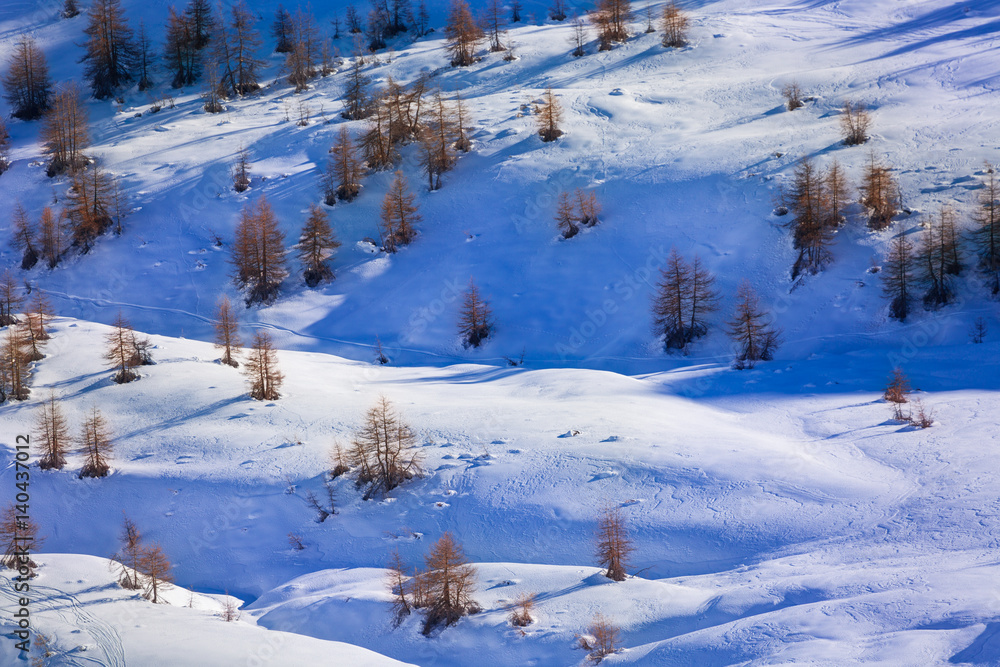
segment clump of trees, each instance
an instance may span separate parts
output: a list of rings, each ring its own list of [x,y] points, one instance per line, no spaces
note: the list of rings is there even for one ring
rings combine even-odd
[[[112,325],[112,329],[105,337],[107,347],[105,353],[104,358],[116,372],[112,379],[120,385],[139,379],[139,375],[133,370],[139,366],[153,364],[149,350],[152,344],[149,339],[137,334],[120,311]]]
[[[689,263],[672,247],[665,269],[661,271],[661,277],[652,306],[655,333],[663,338],[666,349],[684,351],[693,340],[706,334],[708,330],[707,316],[717,310],[719,296],[714,288],[715,278],[703,265],[697,256]]]
[[[882,270],[882,287],[884,296],[889,299],[889,316],[900,321],[905,321],[910,312],[912,303],[913,263],[913,246],[903,234],[899,234],[892,239],[889,252]]]
[[[990,290],[995,295],[1000,293],[1000,184],[996,177],[995,170],[991,165],[987,165],[983,188],[978,196],[978,206],[973,215],[974,227],[972,237],[979,259],[979,267],[988,274]]]
[[[588,658],[595,663],[599,663],[606,657],[618,651],[620,640],[620,629],[602,614],[596,614],[591,624],[587,630],[587,635],[580,637],[580,647],[589,652]]]
[[[770,315],[760,307],[759,298],[748,280],[743,280],[738,288],[736,309],[728,327],[728,333],[736,348],[733,367],[739,370],[754,368],[758,361],[770,361],[780,343],[780,329],[774,326]]]
[[[547,89],[543,97],[543,102],[540,106],[536,107],[536,112],[538,128],[538,132],[543,142],[551,142],[561,137],[563,133],[559,126],[562,119],[562,112],[560,104],[551,89]]]
[[[110,464],[108,460],[113,450],[113,444],[110,427],[98,408],[94,406],[85,421],[82,429],[78,453],[85,457],[85,462],[79,473],[79,478],[98,478],[107,476],[110,471]]]
[[[920,283],[926,290],[923,299],[925,306],[929,308],[936,308],[950,303],[954,297],[954,277],[960,274],[963,267],[959,249],[958,237],[954,214],[949,209],[942,207],[937,221],[930,220],[922,236],[922,241],[917,257],[918,272],[917,276]]]
[[[626,568],[629,563],[630,554],[634,551],[634,545],[629,535],[625,520],[620,507],[614,506],[605,509],[600,516],[595,537],[597,558],[602,567],[606,568],[605,576],[615,581],[621,582],[627,578]]]
[[[397,171],[391,186],[382,203],[380,233],[382,238],[383,248],[386,252],[393,253],[401,246],[408,245],[416,236],[415,226],[421,219],[419,212],[419,207],[415,202],[415,195],[409,191],[406,179],[401,171]]]
[[[679,48],[684,47],[687,43],[687,32],[689,21],[687,14],[680,9],[675,2],[671,1],[665,4],[663,8],[661,27],[663,32],[662,45],[669,48]]]
[[[792,231],[794,248],[800,251],[791,271],[793,279],[804,273],[817,273],[833,258],[830,250],[836,230],[843,222],[843,209],[848,197],[845,177],[838,163],[834,162],[827,172],[821,172],[809,158],[803,158],[796,167],[791,188],[782,195],[784,206],[793,216],[788,225]]]
[[[242,350],[242,342],[239,332],[239,325],[238,320],[232,308],[231,303],[227,296],[223,296],[218,303],[214,321],[215,340],[214,341],[215,347],[222,350],[221,363],[234,367],[240,366],[235,357]]]
[[[356,484],[359,488],[364,487],[364,500],[386,494],[408,481],[421,474],[421,455],[416,446],[416,437],[411,428],[405,423],[392,403],[384,396],[379,396],[375,404],[365,414],[361,428],[354,434],[348,454],[348,461],[356,476]]]
[[[38,550],[44,541],[40,534],[39,525],[22,509],[27,509],[23,505],[19,507],[12,503],[6,506],[0,514],[0,543],[3,547],[3,553],[0,564],[8,569],[18,571],[20,575],[28,579],[35,578],[38,565],[29,554]]]
[[[162,588],[173,582],[172,564],[160,545],[156,543],[146,543],[139,528],[125,515],[120,538],[121,549],[111,559],[119,571],[119,585],[128,590],[141,590],[144,598],[155,604],[163,601],[160,594]]]
[[[494,333],[495,325],[491,309],[488,302],[481,297],[479,289],[470,277],[469,286],[463,299],[458,326],[459,332],[465,347],[478,347]]]
[[[207,82],[210,86],[214,85],[220,96],[225,97],[246,95],[257,91],[260,87],[258,75],[263,63],[256,55],[261,45],[261,39],[255,26],[256,20],[253,13],[242,0],[231,7],[228,23],[224,17],[220,19],[214,32],[212,60],[218,65],[214,81]]]
[[[342,245],[337,239],[331,226],[327,214],[316,205],[310,207],[310,212],[299,238],[298,249],[299,258],[303,268],[303,278],[307,286],[311,288],[334,279],[334,273],[330,265],[336,250]]]
[[[466,615],[480,612],[480,607],[473,598],[477,573],[466,557],[460,544],[450,532],[445,532],[431,548],[425,557],[424,569],[416,569],[410,574],[398,553],[393,555],[388,572],[388,586],[394,597],[393,607],[397,624],[414,609],[424,612],[422,633],[429,636],[437,630],[454,624]]]
[[[866,105],[862,102],[854,103],[850,101],[845,101],[840,118],[841,129],[843,137],[843,144],[850,146],[864,144],[869,138],[867,133],[871,123],[871,117]]]
[[[573,193],[572,202],[568,192],[559,192],[559,201],[556,207],[555,221],[564,238],[571,238],[577,235],[582,227],[592,227],[600,222],[601,206],[597,199],[597,194],[592,190],[588,192],[578,187]]]
[[[116,92],[133,81],[138,57],[138,50],[132,31],[124,15],[120,0],[93,0],[87,14],[87,25],[84,31],[86,38],[84,45],[85,53],[83,60],[86,64],[85,73],[90,82],[94,96],[98,99],[106,99],[114,96]]]
[[[257,303],[271,303],[276,298],[282,283],[288,274],[285,263],[284,235],[280,230],[272,208],[263,195],[254,202],[249,203],[243,208],[232,248],[231,262],[234,268],[233,277],[236,285],[245,291],[247,306]]]
[[[85,166],[88,161],[82,152],[90,143],[88,128],[89,121],[87,112],[81,101],[79,89],[76,85],[71,83],[59,90],[53,98],[49,108],[45,113],[40,137],[46,152],[51,158],[46,172],[51,178],[67,171],[73,172]]]
[[[868,209],[868,227],[873,230],[878,231],[888,228],[899,211],[900,207],[900,191],[898,183],[892,175],[892,169],[878,162],[872,152],[862,178],[862,183],[860,187],[861,197],[860,202]]]
[[[361,187],[362,165],[357,155],[357,150],[346,127],[342,126],[338,133],[336,141],[330,150],[331,155],[324,175],[323,186],[325,203],[329,206],[334,205],[337,199],[348,202],[353,200],[359,194]]]
[[[267,330],[259,329],[255,333],[246,355],[243,371],[248,383],[250,397],[256,400],[277,400],[280,396],[279,390],[285,378],[278,366],[277,352],[273,345],[272,337]]]
[[[39,453],[39,466],[42,470],[53,469],[62,469],[66,464],[66,455],[71,447],[68,425],[63,415],[54,393],[50,393],[49,399],[41,404],[40,412],[38,416],[36,445]]]
[[[45,56],[32,36],[23,35],[18,40],[7,62],[7,69],[2,78],[4,90],[4,99],[11,105],[13,117],[29,120],[40,118],[49,107],[52,85]]]
[[[476,51],[483,38],[483,31],[479,23],[475,19],[467,2],[463,0],[452,0],[448,10],[447,22],[445,28],[445,33],[447,40],[447,48],[451,58],[451,64],[459,68],[473,64],[476,60]]]
[[[591,15],[591,19],[597,28],[599,36],[599,50],[603,51],[611,49],[614,42],[624,42],[628,37],[627,23],[631,20],[631,13],[630,0],[598,0],[596,10]]]
[[[793,111],[804,106],[801,89],[798,83],[793,81],[785,84],[782,89],[782,95],[785,99],[787,108],[789,111]]]
[[[31,375],[30,358],[30,347],[27,335],[27,328],[22,325],[9,324],[0,345],[0,404],[9,399],[21,401],[26,400],[30,395],[30,389],[29,384]]]

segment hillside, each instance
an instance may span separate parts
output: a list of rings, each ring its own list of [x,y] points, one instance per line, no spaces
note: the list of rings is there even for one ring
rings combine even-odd
[[[428,78],[449,96],[459,93],[470,111],[472,147],[430,192],[416,144],[403,145],[398,167],[408,179],[422,215],[414,242],[391,255],[371,244],[394,170],[366,174],[357,200],[325,207],[340,243],[333,282],[308,289],[296,259],[275,303],[244,308],[229,262],[241,208],[266,196],[290,247],[320,194],[319,178],[341,126],[358,138],[369,122],[339,116],[353,48],[348,36],[334,42],[345,58],[336,71],[295,95],[265,35],[263,90],[205,113],[199,85],[172,91],[162,70],[152,92],[124,91],[121,103],[86,99],[92,143],[85,153],[121,180],[131,208],[123,235],[104,234],[89,253],[69,252],[57,268],[22,271],[9,216],[0,215],[0,262],[20,283],[48,294],[58,316],[31,379],[31,398],[2,404],[6,459],[0,486],[15,488],[14,434],[34,432],[40,404],[54,392],[75,434],[90,410],[100,408],[115,436],[108,478],[78,480],[83,457],[74,452],[61,472],[32,469],[31,510],[44,535],[33,623],[58,649],[48,664],[267,664],[570,665],[586,663],[577,640],[599,612],[621,627],[621,650],[607,664],[996,664],[996,506],[1000,488],[993,464],[1000,350],[991,330],[981,346],[968,341],[976,317],[997,331],[996,305],[967,243],[953,303],[931,311],[918,305],[905,323],[891,318],[879,271],[897,234],[918,242],[943,205],[954,209],[965,240],[987,168],[1000,154],[995,57],[1000,1],[687,1],[691,41],[682,49],[664,49],[636,3],[631,39],[600,53],[592,30],[582,58],[571,56],[572,25],[544,19],[544,5],[525,2],[526,21],[508,28],[517,59],[486,51],[468,68],[449,67],[442,32],[446,6],[429,3],[433,34],[397,37],[363,67],[375,86]],[[385,568],[394,549],[413,567],[444,532],[454,533],[477,570],[475,600],[483,610],[426,639],[417,614],[393,628]],[[383,497],[364,500],[351,472],[334,480],[336,514],[319,523],[307,495],[321,496],[336,444],[347,445],[380,394],[391,400],[414,431],[424,473]],[[796,251],[777,204],[802,157],[843,166],[854,188],[825,270],[791,280]],[[719,307],[687,354],[667,353],[651,326],[650,303],[670,249],[701,258],[721,293]],[[47,55],[55,82],[83,81],[80,44],[85,18],[59,19],[61,2],[9,2],[0,7],[0,63],[6,63],[20,35],[32,34]],[[243,332],[272,332],[285,381],[277,401],[252,401],[240,371],[219,363],[211,322],[222,294],[235,302]],[[0,199],[9,213],[17,201],[36,219],[44,206],[65,207],[72,198],[69,177],[47,178],[38,122],[8,119],[13,166],[0,176]],[[117,551],[123,510],[171,557],[175,582],[166,605],[154,605],[117,586],[105,560]],[[738,372],[726,328],[742,280],[748,280],[783,333],[775,359]],[[109,326],[119,312],[153,340],[152,359],[137,382],[118,386],[102,357]],[[856,186],[871,157],[893,166],[904,209],[886,231],[868,230]],[[624,583],[605,578],[592,552],[597,517],[609,506],[620,507],[636,545]],[[894,366],[903,366],[935,424],[927,430],[893,420],[881,393]],[[603,206],[600,224],[563,240],[553,219],[558,194],[579,187],[595,192]],[[470,277],[490,302],[497,329],[481,348],[463,347],[455,324]],[[872,111],[871,139],[863,146],[843,146],[839,118],[844,101],[863,101]],[[534,107],[549,88],[562,104],[564,137],[546,144],[538,137]],[[122,0],[129,21],[144,21],[159,42],[167,4]],[[508,625],[511,601],[536,593],[535,621],[521,632]],[[251,188],[235,193],[230,169],[241,147],[250,152]],[[794,80],[806,96],[804,108],[788,112],[780,91]],[[324,29],[347,5],[321,2],[311,8]],[[236,624],[217,618],[228,594],[244,605]],[[265,33],[278,2],[251,1]],[[0,662],[17,659],[12,640],[0,647]],[[152,101],[169,94],[174,103],[152,113]],[[10,605],[10,575],[1,574],[0,590]],[[374,364],[378,340],[390,363]]]

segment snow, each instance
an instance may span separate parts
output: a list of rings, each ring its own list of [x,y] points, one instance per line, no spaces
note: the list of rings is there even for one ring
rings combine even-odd
[[[586,659],[577,639],[598,611],[621,627],[623,650],[607,664],[997,664],[997,547],[998,343],[968,344],[968,325],[980,314],[996,329],[996,306],[971,270],[960,280],[958,303],[900,324],[888,319],[878,275],[869,272],[893,234],[913,231],[944,202],[968,219],[985,161],[998,161],[995,67],[998,2],[722,1],[692,4],[692,44],[676,51],[641,33],[609,52],[571,58],[568,25],[533,20],[510,31],[520,57],[512,63],[493,53],[468,69],[447,68],[438,33],[412,43],[400,40],[365,71],[379,83],[429,74],[447,92],[460,91],[472,116],[474,146],[435,193],[426,191],[414,148],[404,148],[401,166],[419,200],[423,220],[414,244],[389,257],[368,245],[392,173],[369,175],[357,201],[328,209],[341,242],[334,283],[312,291],[291,278],[275,305],[240,312],[246,329],[268,328],[278,341],[286,383],[277,402],[252,402],[239,371],[218,363],[209,325],[219,295],[240,299],[229,281],[228,246],[241,206],[263,194],[273,204],[290,243],[318,195],[317,175],[339,126],[340,72],[297,96],[281,81],[213,116],[202,112],[197,89],[177,91],[174,107],[147,113],[153,99],[129,90],[120,113],[109,103],[89,100],[94,156],[122,179],[135,209],[122,236],[102,238],[90,254],[16,275],[50,294],[60,316],[34,376],[30,401],[0,407],[5,434],[31,432],[39,402],[55,391],[74,430],[91,407],[99,405],[116,435],[111,477],[79,481],[80,456],[61,472],[32,471],[32,514],[46,534],[32,620],[58,648],[59,664],[245,664],[265,664],[574,665]],[[887,233],[869,233],[856,217],[837,235],[833,265],[793,286],[787,276],[795,255],[773,199],[799,157],[841,161],[855,181],[871,150],[896,167],[908,209]],[[379,393],[393,401],[416,431],[426,474],[382,499],[364,501],[350,478],[336,480],[337,514],[318,524],[304,496],[320,490],[333,445],[346,442]],[[443,531],[453,531],[478,570],[476,599],[484,610],[428,640],[415,616],[393,629],[383,571],[391,549],[415,566]],[[669,248],[701,255],[725,296],[710,333],[685,356],[666,356],[649,331],[648,301]],[[104,559],[116,550],[122,510],[171,558],[177,583],[166,605],[152,605],[117,587]],[[0,61],[23,32],[36,35],[59,82],[77,78],[81,19],[57,20],[58,2],[0,5]],[[750,279],[785,332],[776,361],[734,372],[723,325],[741,279]],[[69,186],[45,177],[36,124],[11,121],[14,167],[0,178],[0,203],[22,202],[34,216]],[[154,361],[134,384],[115,386],[101,359],[103,336],[119,309],[154,340]],[[598,513],[608,505],[620,506],[636,542],[627,582],[610,583],[596,566],[591,541]],[[479,350],[463,349],[454,330],[458,302],[471,276],[490,301],[498,322],[496,337]],[[926,431],[894,423],[880,395],[890,368],[902,364],[936,419]],[[604,206],[601,225],[561,241],[551,217],[560,190],[595,187]],[[874,109],[873,139],[861,149],[839,145],[838,108],[849,98]],[[545,145],[534,132],[531,104],[550,86],[565,106],[565,137]],[[231,191],[229,164],[242,146],[252,153],[252,186],[243,195]],[[506,623],[511,599],[537,593],[536,621],[520,632]],[[160,26],[166,5],[124,0],[130,18]],[[785,111],[779,90],[795,79],[809,98],[803,110]],[[245,604],[236,624],[217,618],[226,591]],[[13,487],[13,448],[7,437],[0,488]],[[17,659],[12,642],[0,642],[0,663]],[[296,126],[300,101],[313,111],[310,125]],[[392,363],[373,365],[376,336]],[[259,0],[252,7],[267,19],[278,2]],[[0,263],[16,267],[17,254],[3,244]],[[280,60],[270,57],[266,82],[277,79]],[[313,7],[325,21],[340,5]],[[305,550],[291,548],[288,533],[301,536]]]

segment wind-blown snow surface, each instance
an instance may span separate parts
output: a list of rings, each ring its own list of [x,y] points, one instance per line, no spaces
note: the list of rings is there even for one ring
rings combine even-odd
[[[771,664],[776,662],[942,664],[953,658],[986,664],[1000,660],[992,625],[1000,603],[995,582],[999,482],[995,477],[997,343],[985,343],[974,360],[968,345],[924,351],[912,377],[938,422],[923,432],[887,420],[890,410],[880,398],[884,357],[864,351],[737,372],[715,365],[634,377],[593,370],[532,370],[470,365],[430,368],[380,367],[321,354],[282,351],[280,361],[288,379],[282,399],[268,404],[249,400],[239,372],[219,363],[207,343],[154,336],[156,363],[133,384],[116,386],[98,359],[106,326],[60,318],[35,376],[33,400],[5,407],[5,428],[12,433],[30,431],[38,399],[54,388],[74,425],[91,406],[100,405],[117,435],[113,475],[103,480],[79,480],[76,456],[65,471],[33,474],[32,511],[49,536],[45,551],[106,555],[113,552],[123,509],[171,556],[179,585],[252,599],[244,620],[269,628],[358,645],[415,664],[576,664],[584,658],[574,641],[597,611],[621,624],[626,651],[614,660],[677,664]],[[333,443],[344,442],[379,392],[391,398],[418,432],[426,475],[381,500],[364,501],[348,478],[337,481],[338,515],[318,524],[304,497],[318,491]],[[414,565],[444,530],[454,531],[479,569],[477,600],[485,610],[428,641],[415,618],[392,630],[382,567],[393,548]],[[609,504],[621,505],[637,543],[629,581],[617,585],[602,577],[590,554],[596,513]],[[539,594],[536,621],[523,637],[506,624],[507,604],[523,591]],[[42,555],[44,601],[69,563]],[[43,611],[36,618],[43,633],[56,621]],[[302,536],[305,551],[289,547],[289,532]],[[13,486],[12,467],[1,478]]]
[[[250,402],[239,372],[216,363],[208,322],[219,294],[229,292],[226,246],[242,204],[266,193],[291,240],[318,194],[316,176],[339,124],[341,73],[297,97],[281,82],[215,116],[201,112],[196,89],[176,93],[177,107],[149,115],[147,98],[130,90],[122,111],[91,100],[93,155],[124,180],[135,208],[125,232],[57,268],[18,274],[51,294],[61,317],[34,378],[32,400],[2,407],[4,434],[31,431],[38,402],[55,390],[75,428],[90,407],[99,405],[117,434],[113,476],[81,482],[75,456],[65,472],[33,474],[32,512],[47,534],[36,623],[57,641],[62,665],[111,660],[118,632],[131,664],[199,664],[192,655],[147,654],[193,632],[211,664],[243,664],[247,654],[225,653],[227,638],[270,647],[276,639],[262,628],[348,643],[416,664],[579,664],[575,638],[600,611],[622,626],[625,652],[608,661],[665,664],[999,663],[996,543],[997,343],[966,344],[970,319],[996,313],[972,271],[962,280],[960,305],[915,316],[908,326],[887,321],[877,277],[867,271],[893,233],[912,231],[943,202],[969,212],[983,160],[998,161],[995,43],[1000,2],[687,2],[694,18],[690,48],[669,52],[642,33],[610,52],[571,58],[566,25],[532,23],[510,31],[520,59],[509,64],[493,53],[468,70],[450,69],[437,39],[397,43],[392,62],[369,66],[371,77],[409,82],[425,70],[448,92],[460,91],[474,116],[475,149],[429,194],[409,148],[401,165],[418,195],[424,220],[415,243],[391,258],[365,250],[390,174],[369,176],[360,199],[329,211],[342,242],[335,284],[311,292],[292,279],[276,306],[246,311],[244,321],[276,331],[287,383],[278,402]],[[838,237],[833,265],[792,290],[787,277],[794,255],[771,198],[800,155],[839,160],[856,176],[870,149],[897,167],[910,214],[883,235],[866,232],[855,215]],[[744,372],[728,370],[723,312],[689,357],[665,358],[649,331],[648,303],[658,268],[670,246],[702,256],[727,296],[744,276],[761,292],[786,332],[778,361]],[[332,444],[345,441],[379,392],[393,399],[419,433],[427,475],[383,500],[364,502],[348,479],[338,480],[338,514],[317,525],[304,494],[319,491]],[[381,569],[395,547],[413,565],[444,530],[453,530],[480,570],[477,599],[485,611],[429,640],[419,636],[417,618],[392,631]],[[219,603],[208,593],[190,610],[183,590],[169,610],[138,602],[114,587],[104,564],[87,557],[113,554],[123,509],[172,557],[178,585],[249,601],[238,628],[211,617]],[[0,4],[0,59],[24,30],[38,37],[59,80],[77,78],[81,19],[57,21],[58,4]],[[34,216],[69,184],[45,179],[35,123],[12,122],[15,165],[0,178],[0,202],[22,201]],[[114,386],[101,362],[102,336],[118,309],[156,341],[155,364],[132,385]],[[608,504],[621,504],[637,543],[630,581],[615,585],[599,576],[590,551],[596,515]],[[926,432],[891,423],[879,394],[889,367],[902,362],[938,419]],[[498,319],[497,336],[478,352],[462,350],[453,331],[457,300],[471,274],[489,297]],[[560,242],[550,216],[559,190],[595,186],[606,208],[601,226]],[[542,145],[522,107],[551,86],[566,106],[565,138]],[[845,99],[866,101],[875,111],[874,137],[866,149],[840,147],[836,111]],[[298,637],[271,664],[319,659],[364,665],[351,649]],[[524,591],[538,593],[537,620],[522,636],[507,625],[505,604]],[[243,196],[229,190],[228,165],[241,144],[253,151],[253,188]],[[814,99],[796,113],[782,110],[779,90],[795,78]],[[160,26],[166,5],[124,1],[129,17]],[[369,364],[376,334],[394,361],[389,368]],[[294,125],[300,100],[314,111],[309,127]],[[523,352],[526,368],[508,368],[499,359]],[[290,549],[289,532],[301,534],[306,550]],[[13,489],[13,468],[5,468],[0,484]],[[277,3],[254,2],[265,19]],[[324,21],[335,8],[313,5]],[[134,608],[141,621],[120,620]]]

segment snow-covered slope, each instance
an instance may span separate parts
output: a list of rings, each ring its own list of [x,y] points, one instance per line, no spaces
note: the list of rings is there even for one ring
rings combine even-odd
[[[355,644],[416,664],[576,664],[584,654],[571,648],[595,611],[606,613],[623,627],[624,660],[651,660],[658,664],[713,664],[818,658],[823,665],[863,659],[888,664],[938,664],[970,647],[982,632],[987,656],[1000,657],[987,641],[995,608],[996,499],[1000,493],[991,455],[996,442],[997,344],[979,346],[983,356],[972,360],[968,345],[930,350],[936,361],[915,367],[912,380],[935,415],[935,427],[921,431],[887,420],[891,410],[880,400],[884,358],[865,351],[737,372],[716,365],[634,377],[592,370],[532,370],[466,365],[431,368],[380,367],[315,353],[282,352],[280,360],[288,379],[282,399],[267,404],[249,400],[239,372],[216,362],[217,353],[206,343],[153,336],[155,361],[134,384],[116,386],[98,358],[105,326],[60,318],[35,376],[33,400],[4,407],[9,432],[30,431],[37,399],[56,389],[74,427],[92,405],[100,406],[116,434],[113,475],[104,480],[79,480],[77,456],[64,471],[33,474],[32,511],[48,536],[46,552],[113,553],[123,509],[172,557],[178,584],[255,601],[245,613],[265,627]],[[380,392],[394,401],[417,432],[427,474],[382,500],[364,501],[348,477],[336,482],[338,514],[319,524],[304,495],[319,491],[333,443],[345,441]],[[415,619],[392,631],[382,568],[395,548],[413,565],[446,529],[455,533],[479,570],[477,599],[485,611],[428,641]],[[621,505],[638,547],[629,569],[639,577],[619,585],[600,577],[590,552],[596,515],[609,504]],[[507,603],[526,590],[539,594],[536,623],[522,637],[506,625]],[[305,550],[291,549],[287,533],[301,535]]]
[[[74,429],[96,404],[115,432],[114,473],[103,480],[78,480],[79,457],[62,472],[32,473],[32,513],[48,539],[40,563],[38,629],[55,639],[61,663],[170,664],[383,664],[579,664],[576,638],[599,611],[621,626],[624,652],[607,661],[649,664],[997,664],[996,465],[999,345],[967,343],[968,323],[981,314],[994,324],[996,308],[971,270],[961,278],[958,304],[899,323],[888,320],[877,275],[870,273],[893,233],[913,231],[944,202],[968,218],[984,160],[998,161],[995,47],[1000,2],[722,1],[684,3],[693,16],[690,47],[669,52],[635,23],[637,36],[609,52],[571,58],[568,25],[533,20],[510,31],[520,59],[510,63],[491,53],[469,69],[449,69],[438,38],[399,42],[366,71],[377,81],[410,81],[425,71],[447,92],[461,92],[474,116],[474,150],[429,194],[411,146],[400,165],[415,189],[424,219],[414,244],[389,257],[366,246],[392,174],[369,175],[358,201],[329,209],[341,247],[335,283],[313,291],[291,278],[276,305],[240,312],[245,324],[275,332],[287,381],[277,402],[251,402],[239,372],[216,362],[209,321],[219,294],[239,299],[228,280],[228,244],[241,206],[265,193],[291,241],[318,195],[317,178],[340,120],[341,72],[297,96],[281,80],[215,116],[203,113],[196,89],[176,92],[176,107],[148,114],[150,98],[128,90],[122,109],[89,100],[95,157],[124,181],[134,208],[123,237],[104,237],[90,254],[16,275],[50,294],[60,315],[34,376],[30,401],[0,406],[4,433],[32,431],[39,401],[55,391]],[[832,266],[793,288],[787,274],[795,255],[772,198],[800,155],[842,162],[855,179],[871,151],[896,167],[909,211],[885,234],[866,231],[854,211],[837,238]],[[347,440],[379,393],[388,396],[418,433],[426,474],[383,500],[364,501],[348,477],[336,481],[338,514],[317,524],[305,494],[320,491],[333,445]],[[413,617],[392,630],[383,569],[393,548],[414,565],[443,531],[453,531],[479,570],[477,599],[484,611],[427,640]],[[703,257],[725,297],[710,332],[686,357],[666,357],[650,331],[648,305],[664,257],[671,247]],[[171,557],[178,586],[196,589],[194,610],[179,587],[170,607],[154,607],[117,589],[103,559],[116,550],[122,510]],[[82,19],[57,20],[59,3],[0,2],[0,61],[23,31],[37,36],[59,81],[78,78]],[[723,326],[742,278],[749,278],[785,331],[777,362],[733,372]],[[36,124],[12,121],[14,167],[0,178],[0,204],[20,200],[35,215],[54,199],[64,204],[68,182],[45,178]],[[135,384],[115,386],[101,359],[105,326],[119,310],[153,338],[155,362]],[[636,543],[628,582],[612,584],[596,570],[591,543],[597,515],[608,504],[621,506]],[[889,368],[902,363],[936,416],[935,427],[922,431],[893,422],[880,396]],[[491,300],[498,331],[482,350],[463,350],[454,331],[458,300],[471,275]],[[561,242],[551,217],[559,191],[595,187],[605,207],[601,225]],[[544,145],[535,133],[529,104],[550,86],[566,107],[565,138]],[[874,108],[873,139],[862,149],[839,145],[838,108],[849,98]],[[539,594],[535,622],[522,635],[506,624],[508,602],[524,591]],[[242,144],[253,152],[253,185],[243,196],[230,190],[229,164]],[[161,25],[166,4],[123,0],[131,19]],[[785,112],[779,90],[793,79],[812,97],[803,110]],[[224,591],[249,603],[239,624],[215,618]],[[176,636],[190,637],[207,661],[176,653]],[[371,365],[376,335],[393,363]],[[323,22],[343,7],[323,2],[312,7]],[[293,123],[301,102],[314,112],[306,128]],[[13,488],[13,466],[0,471],[0,488]],[[3,245],[0,264],[16,267],[16,253]],[[253,0],[265,20],[278,2]],[[281,61],[271,57],[266,80],[276,81]],[[291,549],[288,533],[300,535],[306,549]],[[444,3],[431,4],[439,27]]]
[[[440,39],[401,42],[366,71],[380,85],[390,76],[405,83],[426,71],[445,92],[461,92],[473,116],[475,146],[436,193],[426,193],[413,148],[404,150],[402,168],[416,188],[424,219],[417,242],[395,256],[371,255],[359,241],[377,235],[377,214],[391,174],[370,175],[359,200],[330,210],[343,247],[336,262],[338,281],[319,290],[306,290],[294,276],[277,306],[246,312],[247,320],[278,329],[283,347],[327,351],[367,361],[376,335],[397,361],[424,364],[524,355],[533,364],[652,370],[666,364],[649,330],[648,300],[669,248],[701,255],[726,297],[714,324],[725,321],[737,282],[748,277],[786,330],[785,358],[806,358],[811,352],[897,346],[908,330],[886,319],[877,277],[867,272],[891,234],[912,229],[943,201],[968,215],[984,160],[997,161],[997,109],[990,52],[996,29],[996,6],[924,2],[712,2],[693,7],[692,46],[678,51],[661,48],[656,34],[638,35],[619,48],[577,59],[569,55],[570,26],[550,23],[511,29],[520,59],[510,64],[494,53],[468,69],[448,68]],[[309,204],[319,201],[317,177],[341,120],[342,72],[316,82],[312,90],[297,96],[278,77],[280,60],[272,57],[267,89],[215,116],[201,111],[198,90],[176,92],[177,108],[146,114],[151,97],[131,90],[119,114],[107,103],[89,103],[95,140],[90,152],[124,180],[136,210],[123,237],[105,239],[89,257],[74,257],[56,271],[34,270],[24,277],[53,292],[62,314],[109,323],[120,307],[143,330],[205,339],[216,298],[229,291],[227,248],[213,247],[215,233],[228,243],[241,205],[264,193],[274,203],[289,241],[295,240]],[[841,160],[855,181],[871,150],[897,168],[910,215],[885,234],[869,234],[856,221],[840,233],[832,266],[791,293],[787,274],[794,258],[788,235],[771,213],[777,185],[801,156]],[[23,201],[35,215],[52,197],[65,198],[66,181],[49,181],[38,164],[37,123],[14,123],[16,165],[0,181],[0,198]],[[83,19],[56,22],[51,11],[7,8],[0,28],[11,37],[30,27],[48,50],[58,78],[80,77],[76,46]],[[473,275],[491,301],[498,321],[496,339],[474,355],[462,350],[455,339],[456,298]],[[560,243],[552,219],[557,193],[577,186],[595,188],[604,204],[603,224],[580,237]],[[548,87],[554,88],[566,110],[564,139],[543,145],[522,108]],[[840,147],[837,115],[844,100],[863,101],[874,109],[873,140],[863,148]],[[963,341],[972,314],[988,308],[975,284],[962,287],[965,309],[943,312],[937,342]],[[253,188],[239,196],[229,186],[229,165],[241,144],[253,151]],[[721,360],[729,350],[718,326],[692,353],[699,359]],[[797,112],[784,112],[779,90],[794,79],[813,100]],[[131,17],[158,26],[166,9],[157,3],[124,3]],[[313,110],[313,122],[302,128],[293,123],[301,103]],[[272,3],[253,3],[268,21]],[[315,7],[322,20],[338,8]],[[0,41],[0,57],[12,47],[10,38]],[[357,134],[364,124],[346,123]]]

